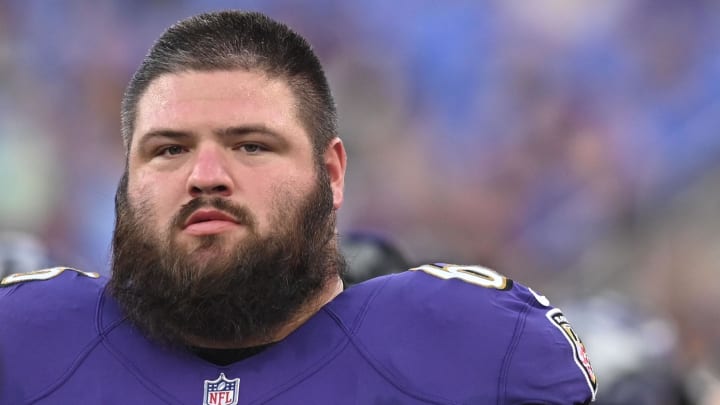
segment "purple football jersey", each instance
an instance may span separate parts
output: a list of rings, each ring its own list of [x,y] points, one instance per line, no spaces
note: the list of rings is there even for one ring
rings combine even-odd
[[[286,338],[256,355],[226,366],[214,365],[185,350],[162,346],[148,339],[127,321],[105,287],[106,280],[89,273],[57,269],[6,281],[0,292],[0,404],[185,404],[190,405],[313,404],[585,404],[594,399],[596,384],[584,347],[561,312],[533,291],[480,266],[455,266],[439,264],[422,266],[407,272],[377,278],[347,289]]]

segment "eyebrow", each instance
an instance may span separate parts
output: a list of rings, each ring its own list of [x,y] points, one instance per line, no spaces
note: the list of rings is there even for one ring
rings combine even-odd
[[[155,129],[147,132],[141,135],[137,145],[142,145],[154,138],[184,139],[190,138],[192,135],[191,133],[184,131],[173,130],[167,129]]]
[[[232,137],[245,135],[255,133],[261,133],[281,140],[283,138],[277,132],[272,130],[266,126],[261,124],[253,125],[236,126],[214,130],[213,134],[220,137]],[[192,132],[179,130],[165,129],[154,129],[142,134],[138,143],[143,144],[154,138],[163,138],[180,140],[190,138],[194,135]]]
[[[275,138],[282,139],[281,135],[275,131],[262,124],[255,125],[247,125],[230,127],[217,130],[213,131],[214,134],[221,137],[227,137],[240,136],[249,134],[254,133],[258,133],[268,135]]]

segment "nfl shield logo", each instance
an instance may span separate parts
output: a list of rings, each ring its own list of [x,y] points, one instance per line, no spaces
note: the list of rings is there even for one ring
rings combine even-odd
[[[238,378],[230,380],[225,377],[223,372],[216,380],[204,380],[204,400],[203,405],[237,405],[240,379]]]

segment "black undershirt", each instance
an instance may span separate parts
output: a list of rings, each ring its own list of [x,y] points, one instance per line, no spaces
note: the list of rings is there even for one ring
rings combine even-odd
[[[199,357],[211,363],[221,366],[225,366],[245,359],[255,355],[263,351],[275,343],[270,343],[264,345],[254,346],[245,348],[231,349],[221,349],[197,347],[189,347],[189,350]]]

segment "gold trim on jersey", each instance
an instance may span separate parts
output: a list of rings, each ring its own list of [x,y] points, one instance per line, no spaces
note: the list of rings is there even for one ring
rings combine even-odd
[[[482,266],[472,265],[438,264],[427,264],[409,269],[413,271],[421,271],[436,277],[443,279],[457,279],[487,288],[491,288],[501,290],[508,290],[512,288],[512,281],[501,274],[495,271]]]
[[[87,277],[94,278],[100,278],[99,274],[95,272],[86,272],[70,267],[55,267],[53,268],[49,268],[28,272],[12,274],[0,280],[0,286],[4,286],[29,281],[36,281],[52,279],[56,277],[65,271],[68,270],[74,271]]]

